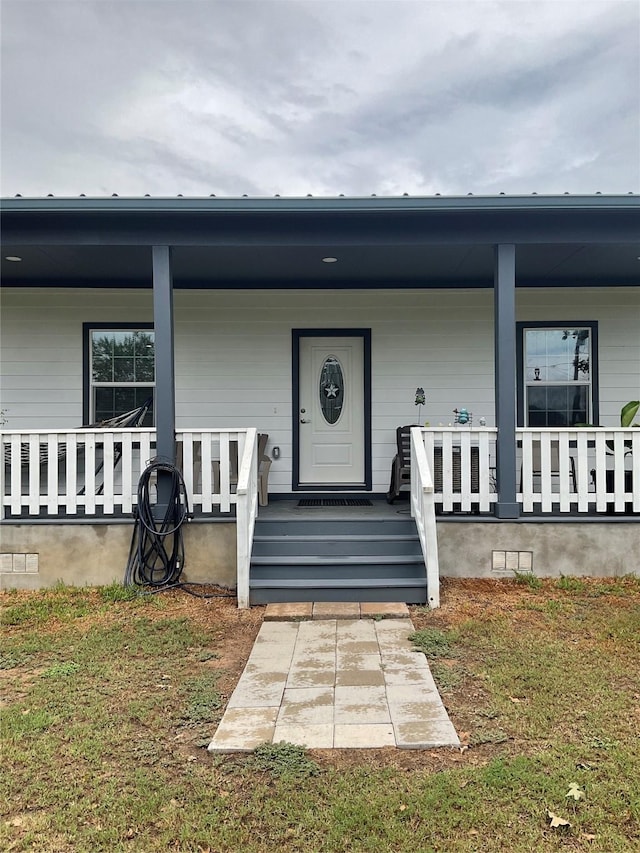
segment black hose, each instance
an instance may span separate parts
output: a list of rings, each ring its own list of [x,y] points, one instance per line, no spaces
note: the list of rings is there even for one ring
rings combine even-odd
[[[187,492],[181,473],[174,465],[154,459],[142,473],[138,485],[134,530],[124,580],[125,586],[149,586],[155,588],[179,585],[185,559],[182,526],[189,517]],[[150,496],[150,484],[153,478],[158,481],[161,475],[170,478],[167,505],[162,518],[156,518]]]
[[[212,593],[197,592],[193,587],[203,587],[208,585],[191,582],[186,584],[180,580],[185,563],[185,552],[181,526],[189,519],[188,498],[184,481],[180,471],[170,463],[153,460],[142,473],[138,485],[134,529],[124,579],[124,585],[145,588],[140,594],[151,594],[177,588],[199,598],[211,598],[234,597],[234,592],[228,590]],[[163,520],[156,519],[150,497],[150,485],[154,476],[156,483],[160,472],[165,472],[171,476],[171,487]]]

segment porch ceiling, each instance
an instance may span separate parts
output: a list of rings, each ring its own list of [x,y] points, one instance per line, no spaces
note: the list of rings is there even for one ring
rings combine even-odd
[[[10,199],[3,203],[2,280],[5,286],[151,287],[151,245],[171,245],[175,288],[268,287],[322,288],[409,287],[492,287],[494,270],[494,245],[498,242],[515,242],[517,286],[640,285],[640,207],[636,197],[534,198],[388,199],[193,200],[123,199]],[[336,263],[323,263],[324,256],[338,258]],[[11,256],[23,259],[19,263],[6,260]]]

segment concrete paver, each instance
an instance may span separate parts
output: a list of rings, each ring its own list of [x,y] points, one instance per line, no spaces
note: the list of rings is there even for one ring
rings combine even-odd
[[[410,614],[406,603],[386,602],[379,603],[373,602],[363,602],[360,605],[361,618],[404,618],[408,619]]]
[[[313,619],[358,619],[360,616],[360,604],[353,602],[316,602],[313,606]]]
[[[399,613],[398,605],[375,605],[373,616],[384,615],[383,619],[368,618],[368,605],[338,602],[315,604],[306,609],[314,619],[302,622],[301,610],[274,610],[273,621],[263,622],[246,666],[208,750],[215,752],[251,751],[263,742],[290,742],[314,749],[395,747],[410,749],[422,749],[440,746],[459,746],[459,740],[443,705],[424,655],[415,652],[407,637],[414,630],[410,618]],[[280,621],[286,611],[294,614],[291,621]]]
[[[396,745],[394,730],[392,724],[335,724],[333,748],[378,748]]]
[[[286,603],[268,603],[265,609],[264,621],[292,621],[312,618],[313,602],[288,602]]]

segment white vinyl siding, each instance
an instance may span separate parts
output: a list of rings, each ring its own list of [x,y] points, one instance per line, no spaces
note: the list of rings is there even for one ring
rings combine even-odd
[[[372,414],[373,490],[382,493],[388,489],[396,426],[416,422],[418,411],[414,404],[416,387],[424,387],[426,399],[420,418],[436,427],[454,422],[453,409],[464,407],[473,413],[474,425],[481,416],[494,426],[493,291],[488,290],[346,290],[174,291],[177,428],[255,427],[269,434],[268,452],[278,444],[282,456],[270,467],[270,491],[290,492],[292,464],[291,423],[292,407],[291,328],[370,328],[372,333]],[[10,288],[2,293],[2,404],[10,428],[72,428],[82,425],[83,378],[82,357],[82,323],[151,322],[152,318],[152,291]],[[618,426],[620,406],[640,395],[640,288],[549,289],[517,291],[517,320],[529,321],[590,319],[599,322],[600,425]]]

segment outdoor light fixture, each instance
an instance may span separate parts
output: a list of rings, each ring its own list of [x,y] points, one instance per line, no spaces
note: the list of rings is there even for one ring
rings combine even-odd
[[[6,255],[5,260],[12,262],[21,262],[22,258],[18,256],[7,256]]]
[[[334,263],[338,261],[339,260],[335,257],[329,257],[331,256],[322,258],[322,262],[327,263]]]

